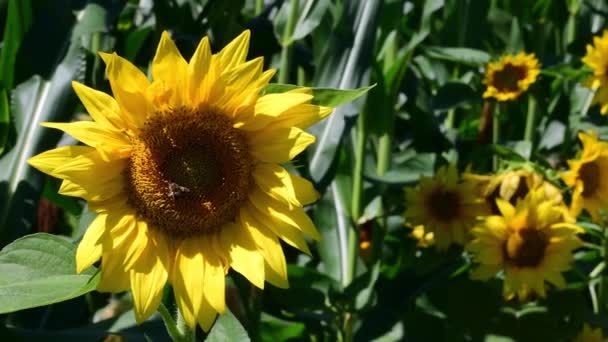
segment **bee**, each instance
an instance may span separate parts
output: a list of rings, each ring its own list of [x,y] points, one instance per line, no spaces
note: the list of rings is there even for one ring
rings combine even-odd
[[[176,183],[172,182],[168,182],[169,196],[173,199],[175,199],[186,194],[190,192],[190,189],[184,186],[181,186]]]

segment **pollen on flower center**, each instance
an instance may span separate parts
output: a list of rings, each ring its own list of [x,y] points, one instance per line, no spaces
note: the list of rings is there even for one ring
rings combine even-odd
[[[545,233],[541,230],[530,228],[525,228],[513,233],[505,243],[504,248],[504,253],[507,260],[519,267],[534,267],[539,265],[543,259],[548,242],[549,242]]]
[[[519,89],[518,82],[526,78],[526,69],[523,67],[510,64],[505,64],[503,69],[496,72],[494,76],[494,86],[500,91],[515,91]]]
[[[427,205],[434,217],[439,220],[445,222],[450,222],[459,215],[461,207],[461,199],[458,193],[456,192],[444,189],[435,189],[429,197]]]
[[[253,164],[246,138],[238,129],[233,128],[233,124],[229,118],[212,110],[198,110],[182,107],[156,113],[148,119],[133,143],[133,149],[126,175],[129,198],[139,215],[148,221],[153,226],[172,236],[186,237],[195,234],[208,234],[216,232],[224,224],[234,219],[241,205],[247,198],[252,180]]]
[[[593,196],[596,192],[599,185],[600,179],[600,169],[596,162],[590,162],[582,165],[579,171],[579,175],[583,183],[583,188],[582,197],[588,197]]]

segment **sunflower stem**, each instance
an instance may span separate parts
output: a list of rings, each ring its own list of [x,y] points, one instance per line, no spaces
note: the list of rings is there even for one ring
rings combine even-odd
[[[498,102],[494,108],[494,113],[492,121],[493,128],[492,133],[492,139],[493,145],[497,145],[499,143],[500,137],[500,114],[502,105]],[[499,162],[498,156],[495,154],[493,157],[493,170],[496,171],[498,170]]]
[[[384,114],[386,118],[383,129],[379,138],[377,157],[377,175],[383,176],[390,167],[391,163],[392,139],[394,128],[395,115],[394,106],[392,101],[387,101],[384,110]],[[395,32],[391,37],[386,47],[383,63],[383,69],[386,74],[394,64],[396,61],[398,46],[397,34]]]
[[[173,341],[182,342],[190,342],[194,340],[193,338],[189,338],[185,331],[181,330],[178,324],[181,317],[178,309],[178,321],[176,322],[169,311],[165,305],[161,302],[158,308],[158,311],[164,323],[166,328],[169,335]],[[183,318],[182,321],[183,324]]]
[[[278,82],[284,84],[289,83],[289,77],[291,69],[292,56],[293,44],[292,37],[295,26],[297,19],[298,7],[298,0],[291,0],[290,5],[289,14],[283,35],[282,40],[282,49],[280,61],[280,66],[278,78]]]
[[[534,134],[535,129],[536,113],[537,102],[534,96],[530,95],[528,98],[528,108],[526,122],[524,137],[524,140],[533,144]]]
[[[608,274],[606,274],[604,270],[600,279],[600,287],[598,295],[599,311],[600,313],[604,313],[608,312],[608,306],[606,302],[608,299]],[[603,251],[602,254],[604,260],[604,264],[608,264],[608,229],[604,229]]]
[[[263,12],[264,8],[264,0],[256,0],[255,3],[255,15],[258,16]]]

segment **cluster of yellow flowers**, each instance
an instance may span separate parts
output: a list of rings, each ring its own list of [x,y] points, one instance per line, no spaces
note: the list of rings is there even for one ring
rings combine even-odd
[[[583,244],[576,235],[583,232],[575,223],[575,218],[584,210],[589,213],[593,221],[600,222],[602,209],[608,208],[608,142],[600,141],[594,132],[578,134],[583,146],[579,159],[568,160],[569,169],[560,174],[562,181],[573,190],[569,207],[564,202],[561,190],[534,171],[525,169],[512,169],[490,176],[467,173],[460,175],[454,165],[441,167],[434,177],[422,177],[417,187],[406,189],[406,220],[415,227],[411,235],[424,247],[431,245],[429,237],[439,249],[445,249],[454,244],[464,246],[472,255],[477,267],[471,275],[476,279],[489,279],[500,272],[504,273],[504,296],[509,299],[517,295],[521,300],[535,295],[545,297],[545,280],[557,287],[565,287],[565,282],[561,273],[569,269],[573,258],[572,252]]]
[[[545,281],[561,289],[566,285],[562,272],[569,270],[574,259],[572,252],[583,245],[577,235],[584,231],[576,225],[576,217],[585,210],[594,222],[601,222],[601,209],[608,209],[608,143],[598,140],[596,132],[579,133],[583,151],[578,159],[568,161],[569,169],[559,175],[572,192],[570,204],[566,204],[559,188],[531,169],[508,169],[491,176],[469,173],[459,174],[454,165],[440,167],[434,177],[422,177],[416,187],[406,189],[406,223],[413,228],[410,236],[417,240],[419,248],[434,245],[442,251],[455,244],[462,246],[471,254],[475,268],[471,274],[472,278],[484,280],[500,275],[504,278],[503,295],[508,299],[516,297],[523,300],[546,295]],[[487,87],[483,97],[503,101],[514,100],[527,90],[540,73],[540,66],[533,54],[521,53],[515,56],[507,55],[497,62],[488,64],[484,81]],[[594,74],[585,84],[596,90],[594,101],[601,104],[601,114],[608,113],[608,30],[603,36],[594,38],[594,46],[589,45],[583,62],[593,68]]]

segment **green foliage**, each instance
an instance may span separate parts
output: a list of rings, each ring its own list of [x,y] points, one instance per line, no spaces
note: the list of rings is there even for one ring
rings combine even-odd
[[[583,85],[591,71],[581,63],[587,47],[608,26],[608,6],[604,0],[569,1],[457,0],[376,0],[354,1],[330,0],[207,0],[137,1],[0,0],[2,40],[0,55],[0,248],[0,334],[8,340],[103,340],[113,333],[134,341],[182,340],[217,341],[571,341],[585,322],[608,331],[608,290],[605,221],[594,224],[585,212],[578,219],[584,246],[576,251],[573,269],[565,273],[567,289],[548,288],[548,297],[525,303],[502,298],[502,274],[485,283],[469,279],[470,255],[457,246],[445,252],[419,247],[402,215],[406,211],[403,189],[417,184],[421,176],[432,176],[439,166],[454,162],[462,170],[492,175],[498,167],[534,170],[560,189],[567,203],[573,195],[558,176],[581,149],[576,134],[592,129],[608,141],[608,120],[591,101],[594,92]],[[246,28],[252,32],[248,59],[263,56],[265,68],[276,68],[279,74],[263,92],[274,93],[310,87],[316,104],[337,108],[328,118],[307,130],[316,136],[316,143],[285,168],[312,181],[321,198],[306,209],[321,234],[320,241],[309,241],[312,255],[304,255],[283,243],[288,266],[290,289],[278,289],[267,283],[261,291],[231,270],[226,292],[229,310],[219,317],[208,334],[183,330],[171,292],[166,288],[159,314],[137,326],[129,293],[111,295],[94,291],[100,277],[95,267],[76,275],[74,249],[95,216],[82,200],[58,194],[59,182],[32,169],[26,161],[40,152],[77,142],[58,131],[39,127],[43,121],[65,122],[90,119],[71,88],[73,79],[111,94],[99,52],[117,52],[148,74],[162,30],[169,31],[183,56],[189,59],[202,36],[208,36],[214,53]],[[542,65],[541,75],[525,94],[503,106],[482,98],[485,65],[507,53],[534,52]],[[492,115],[499,111],[499,139],[492,140]],[[531,111],[536,115],[531,127],[526,128]]]

